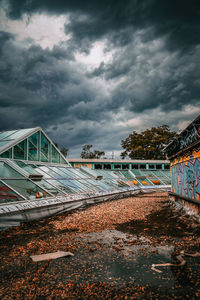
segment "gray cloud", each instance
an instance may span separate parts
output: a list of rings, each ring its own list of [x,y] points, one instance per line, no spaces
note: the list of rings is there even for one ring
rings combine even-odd
[[[100,1],[96,0],[75,1],[65,0],[54,1],[52,0],[32,0],[34,1],[22,0],[18,1],[10,0],[7,3],[7,12],[10,17],[14,19],[21,17],[23,13],[27,13],[31,15],[37,12],[45,12],[51,14],[61,14],[65,13],[70,14],[70,18],[71,22],[66,26],[66,31],[73,33],[73,37],[76,42],[80,44],[80,42],[85,43],[89,38],[90,42],[109,34],[114,41],[124,45],[129,43],[132,32],[136,30],[153,26],[155,36],[160,36],[167,35],[169,44],[172,49],[177,48],[185,49],[194,45],[199,44],[200,17],[200,6],[198,0],[193,0],[189,1],[185,0],[181,1],[177,0],[159,1],[161,0],[129,0],[125,1],[105,0]]]
[[[171,126],[176,129],[177,125],[184,116],[188,119],[199,112],[198,108],[200,103],[200,72],[199,68],[200,46],[200,20],[199,16],[200,10],[199,1],[160,1],[156,0],[100,1],[51,1],[47,0],[29,1],[22,0],[18,1],[10,0],[8,2],[0,0],[0,4],[7,10],[7,15],[12,19],[20,19],[25,12],[31,16],[37,13],[45,13],[55,15],[66,14],[69,21],[65,26],[65,32],[70,34],[71,38],[66,42],[55,46],[51,49],[44,49],[30,41],[19,42],[13,34],[4,31],[0,32],[0,130],[15,128],[41,126],[49,133],[51,137],[61,145],[74,149],[78,152],[82,145],[90,143],[100,149],[110,151],[120,148],[120,141],[126,137],[133,129],[140,130],[148,127],[162,124],[169,120]],[[112,57],[107,61],[102,60],[100,64],[91,69],[76,59],[76,53],[82,52],[89,54],[94,42],[103,41],[105,46],[105,55],[112,52]],[[139,120],[137,124],[133,119]]]

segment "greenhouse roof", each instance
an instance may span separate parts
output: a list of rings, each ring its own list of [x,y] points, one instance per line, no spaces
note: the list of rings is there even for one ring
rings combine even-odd
[[[36,128],[23,129],[1,132],[0,133],[0,158],[19,159],[17,160],[29,161],[46,162],[66,164],[70,165],[66,159],[60,151],[40,127],[34,127]]]

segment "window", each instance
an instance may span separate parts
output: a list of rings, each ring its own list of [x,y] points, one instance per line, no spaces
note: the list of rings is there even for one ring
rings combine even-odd
[[[132,169],[138,169],[138,164],[132,164]]]
[[[12,150],[10,147],[10,149],[4,152],[0,155],[0,157],[5,158],[12,158]]]
[[[61,162],[60,161],[60,155],[57,150],[56,150],[54,146],[52,146],[52,162],[57,163]]]
[[[109,169],[110,171],[111,167],[111,164],[104,164],[104,169],[107,170]]]
[[[156,165],[156,169],[158,170],[162,169],[162,165],[161,164],[157,164],[159,165]]]
[[[44,162],[48,162],[49,160],[49,156],[50,144],[46,137],[45,137],[43,133],[41,133],[41,161]]]
[[[169,170],[170,169],[170,165],[164,165],[164,169],[167,170]]]
[[[154,169],[155,167],[155,165],[151,164],[149,165],[149,169]]]
[[[18,195],[8,187],[0,181],[0,203],[5,203],[20,201],[24,200],[23,198]]]
[[[27,150],[26,152],[27,148],[26,150],[27,141],[25,140],[23,141],[18,144],[14,146],[14,159],[26,160],[27,158]]]
[[[63,158],[61,155],[60,159],[60,163],[63,164],[67,164],[67,163]]]
[[[102,165],[100,164],[95,164],[95,169],[102,169]]]
[[[36,133],[29,137],[28,140],[28,159],[32,161],[38,161],[38,146],[39,138],[39,134],[37,131]]]
[[[146,169],[146,164],[140,164],[140,169]]]
[[[122,164],[122,169],[125,170],[129,169],[129,164]]]
[[[16,132],[16,130],[12,131],[10,131],[2,132],[0,134],[0,140],[5,139],[6,141],[6,137],[11,135],[12,134]]]
[[[114,169],[121,169],[121,165],[119,164],[114,164]]]
[[[23,176],[8,165],[6,163],[2,162],[0,162],[0,177],[3,178],[16,178],[23,177]]]
[[[33,183],[29,180],[25,179],[4,179],[4,182],[11,186],[11,188],[12,188],[25,197],[29,199],[34,199],[38,198],[49,197],[50,195],[46,192]]]

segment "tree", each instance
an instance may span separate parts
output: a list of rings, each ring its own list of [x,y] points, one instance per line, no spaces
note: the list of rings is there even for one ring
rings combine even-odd
[[[162,125],[158,127],[153,127],[144,131],[140,133],[133,131],[126,139],[121,141],[122,148],[126,150],[120,153],[122,158],[128,157],[132,159],[165,159],[165,153],[161,150],[177,136],[177,132],[171,131],[168,125]]]
[[[104,151],[94,150],[92,153],[91,148],[94,146],[87,144],[89,145],[84,145],[82,149],[81,156],[81,158],[85,158],[88,159],[88,158],[92,159],[96,158],[94,159],[98,159],[102,156],[106,154],[105,153]]]
[[[60,150],[60,151],[66,158],[69,150],[69,149],[64,147]]]
[[[69,149],[64,147],[63,146],[60,150],[61,153],[66,157],[67,157]],[[58,149],[59,147],[57,143],[53,141],[53,143]]]

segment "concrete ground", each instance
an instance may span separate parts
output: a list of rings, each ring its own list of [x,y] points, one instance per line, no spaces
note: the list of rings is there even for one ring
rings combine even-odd
[[[200,299],[200,256],[188,256],[181,254],[185,262],[181,267],[177,257],[184,251],[191,254],[199,253],[200,237],[200,231],[199,224],[186,215],[170,206],[167,193],[158,193],[146,194],[99,204],[68,214],[64,214],[37,222],[23,224],[18,227],[14,227],[0,233],[1,237],[0,252],[0,299],[7,299]],[[33,262],[30,256],[40,254],[51,253],[58,251],[71,251],[75,256],[65,257],[37,262]],[[173,265],[162,266],[152,269],[153,264],[169,264]]]

